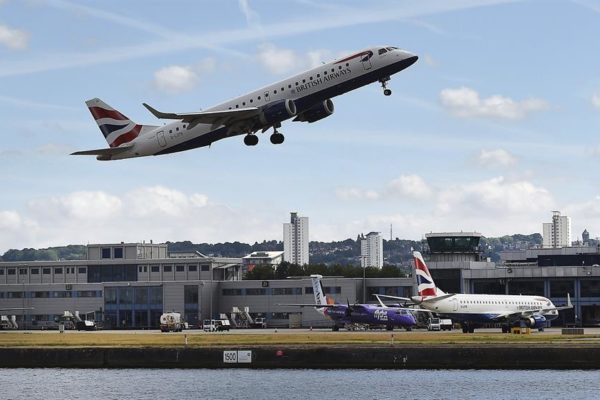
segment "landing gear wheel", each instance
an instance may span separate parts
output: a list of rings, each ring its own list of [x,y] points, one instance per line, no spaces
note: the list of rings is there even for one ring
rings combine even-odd
[[[258,138],[257,136],[252,134],[249,134],[244,137],[244,144],[248,146],[255,146],[257,143],[258,145]]]
[[[381,84],[381,85],[384,90],[384,94],[385,96],[389,96],[393,93],[392,92],[391,90],[387,88],[387,83],[390,79],[389,75],[388,77],[381,78],[379,81]]]
[[[335,325],[332,327],[332,331],[336,332],[339,331],[339,326]]]
[[[468,333],[469,331],[469,329],[467,325],[463,324],[462,327],[462,332],[464,333]]]
[[[270,140],[272,144],[280,144],[284,142],[284,135],[278,132],[274,132],[270,137]]]

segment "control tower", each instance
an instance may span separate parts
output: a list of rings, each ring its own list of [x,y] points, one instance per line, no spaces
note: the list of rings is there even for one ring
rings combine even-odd
[[[427,264],[436,283],[441,289],[448,293],[457,293],[464,292],[462,270],[473,268],[473,264],[482,261],[481,253],[479,243],[482,236],[481,233],[473,232],[445,232],[441,233],[430,233],[425,235],[427,242],[427,247],[424,253],[429,256]]]

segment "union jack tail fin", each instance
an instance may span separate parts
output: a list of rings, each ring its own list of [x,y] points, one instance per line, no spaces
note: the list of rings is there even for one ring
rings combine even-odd
[[[127,117],[98,98],[94,98],[85,102],[104,136],[110,147],[116,147],[124,143],[128,143],[137,137],[144,127],[132,121]]]
[[[427,297],[432,297],[441,296],[445,294],[441,289],[437,288],[433,279],[426,265],[420,252],[414,250],[413,254],[415,266],[415,273],[417,281],[418,289],[418,294],[424,298]]]

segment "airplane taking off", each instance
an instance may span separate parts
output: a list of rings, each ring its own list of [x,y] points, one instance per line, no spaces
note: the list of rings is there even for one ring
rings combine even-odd
[[[317,67],[202,111],[182,113],[160,112],[144,102],[143,104],[156,118],[176,121],[162,126],[137,124],[96,97],[85,102],[109,145],[108,148],[75,152],[71,155],[95,155],[98,160],[106,161],[172,153],[210,145],[214,142],[231,136],[244,135],[244,142],[248,147],[258,144],[257,132],[273,129],[270,140],[273,144],[282,144],[285,138],[278,130],[282,122],[291,118],[295,121],[312,123],[330,116],[334,111],[332,98],[377,81],[381,83],[385,96],[391,95],[391,90],[386,87],[391,75],[406,69],[418,60],[416,55],[392,46],[381,46],[360,51],[349,56]]]
[[[394,327],[400,327],[410,331],[416,323],[416,319],[409,308],[397,307],[388,307],[380,301],[380,306],[369,304],[359,304],[347,305],[336,303],[325,295],[321,282],[322,275],[310,275],[315,299],[315,304],[278,304],[284,306],[300,306],[298,307],[310,306],[314,307],[317,312],[334,322],[332,330],[337,331],[342,327],[347,327],[353,324],[364,325],[385,325],[387,330],[393,330]]]
[[[461,322],[463,333],[473,333],[475,328],[485,323],[502,323],[502,332],[509,332],[511,326],[519,326],[522,321],[527,327],[542,330],[546,325],[546,321],[557,319],[559,310],[572,308],[569,294],[567,294],[567,306],[557,307],[547,298],[542,296],[520,295],[459,294],[446,294],[436,286],[420,252],[413,252],[418,290],[418,295],[410,298],[382,295],[381,297],[411,301],[423,308],[446,318],[450,318],[454,321]]]

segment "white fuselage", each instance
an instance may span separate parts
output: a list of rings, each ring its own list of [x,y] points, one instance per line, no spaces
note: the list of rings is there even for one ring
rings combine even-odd
[[[412,59],[409,65],[417,58],[413,54],[395,48],[382,54],[378,54],[379,47],[365,50],[345,59],[330,62],[236,98],[217,105],[204,111],[232,110],[253,107],[259,108],[275,101],[291,99],[295,102],[299,114],[319,102],[387,77],[401,70],[402,63]],[[169,153],[209,145],[216,140],[245,133],[241,131],[233,132],[227,130],[223,125],[205,124],[191,125],[182,121],[176,121],[143,133],[131,142],[135,145],[129,150],[113,156],[112,159],[120,159]],[[370,51],[374,53],[365,61],[359,55]]]
[[[494,320],[497,316],[530,311],[549,309],[553,310],[542,311],[541,314],[549,320],[554,319],[558,316],[558,311],[554,309],[554,304],[547,298],[540,296],[518,295],[496,295],[474,294],[455,294],[453,296],[436,301],[434,300],[421,303],[421,307],[431,311],[448,317],[458,321],[465,320],[483,322]]]

